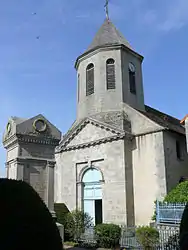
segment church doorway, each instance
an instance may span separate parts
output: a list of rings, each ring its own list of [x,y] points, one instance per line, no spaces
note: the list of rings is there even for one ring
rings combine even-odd
[[[93,225],[101,224],[103,219],[102,218],[102,213],[103,215],[102,208],[102,191],[101,182],[102,178],[101,173],[100,171],[94,168],[89,168],[84,174],[82,181],[83,183],[83,200],[84,212],[88,213],[93,219]]]

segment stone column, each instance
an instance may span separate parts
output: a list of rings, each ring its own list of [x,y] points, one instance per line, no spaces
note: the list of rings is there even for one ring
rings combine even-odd
[[[9,163],[7,162],[5,163],[6,173],[6,178],[9,178]]]
[[[22,164],[17,161],[15,164],[17,165],[17,180],[22,180],[23,182],[24,178],[24,166],[23,162]]]
[[[47,174],[47,188],[46,203],[50,212],[51,212],[53,217],[55,217],[54,206],[54,173],[55,161],[48,161],[47,164],[47,170],[46,168]]]
[[[82,210],[83,208],[83,183],[81,182],[77,182],[77,195],[76,200],[77,198],[77,204],[76,202],[77,206],[77,209]]]

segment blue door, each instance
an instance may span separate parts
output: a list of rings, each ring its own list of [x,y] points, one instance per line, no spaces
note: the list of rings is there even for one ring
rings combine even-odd
[[[95,225],[97,216],[96,215],[97,211],[96,210],[96,202],[97,200],[101,200],[101,207],[102,205],[102,195],[101,182],[100,182],[102,178],[100,171],[94,168],[89,168],[85,173],[82,180],[84,185],[83,195],[84,207],[84,212],[88,213],[93,219],[93,225]],[[102,213],[101,211],[101,215],[102,217]],[[102,206],[101,209],[102,211]]]

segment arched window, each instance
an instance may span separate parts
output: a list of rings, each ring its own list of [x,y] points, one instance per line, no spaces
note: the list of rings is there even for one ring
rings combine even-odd
[[[86,96],[88,96],[94,93],[94,63],[93,65],[92,63],[88,65],[86,69]]]
[[[88,213],[93,219],[93,223],[94,225],[103,223],[102,222],[102,189],[101,184],[102,176],[100,171],[92,167],[87,170],[86,171],[83,176],[82,180],[83,186],[83,198],[84,212]]]
[[[106,77],[107,89],[115,89],[115,63],[114,59],[111,58],[107,60],[106,63]]]
[[[136,80],[135,71],[136,73],[135,69],[135,66],[131,63],[129,63],[129,79],[130,91],[132,94],[136,94]]]

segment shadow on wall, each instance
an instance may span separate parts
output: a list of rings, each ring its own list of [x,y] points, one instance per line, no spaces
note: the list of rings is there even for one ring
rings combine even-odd
[[[185,155],[183,159],[173,163],[174,164],[170,164],[170,163],[166,165],[166,177],[167,193],[168,193],[174,188],[181,182],[187,180],[188,180],[188,155]]]

